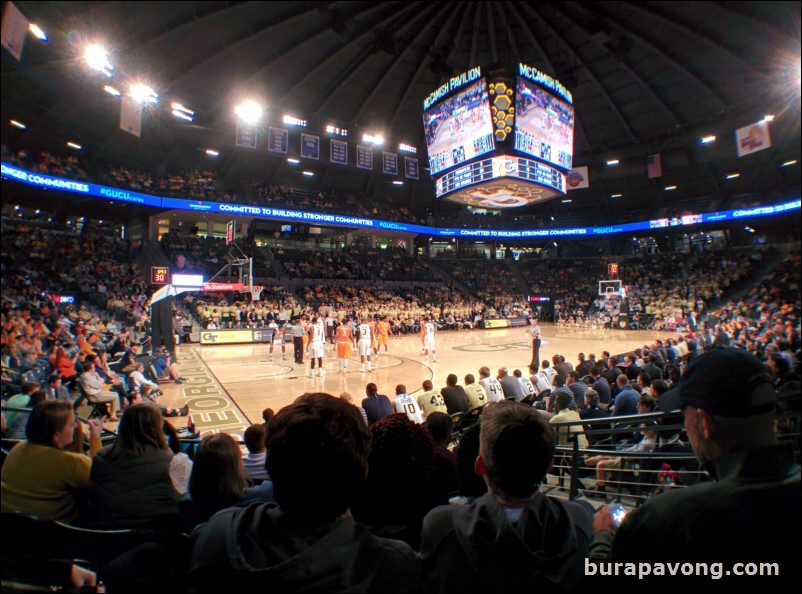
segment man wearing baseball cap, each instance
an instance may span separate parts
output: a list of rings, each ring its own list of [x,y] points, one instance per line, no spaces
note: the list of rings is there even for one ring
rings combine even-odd
[[[702,467],[713,480],[691,487],[674,489],[652,499],[630,513],[616,531],[608,508],[601,508],[594,519],[595,537],[592,558],[605,557],[606,548],[612,561],[693,562],[723,562],[725,570],[735,563],[777,563],[782,580],[798,575],[802,540],[800,532],[800,467],[795,463],[791,443],[778,444],[775,435],[775,394],[771,376],[760,360],[747,352],[726,348],[716,348],[692,362],[675,387],[660,397],[660,408],[665,411],[682,410],[689,441]]]

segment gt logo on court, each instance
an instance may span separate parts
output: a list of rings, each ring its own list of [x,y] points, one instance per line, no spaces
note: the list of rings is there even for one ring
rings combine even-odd
[[[512,343],[498,344],[481,343],[469,345],[453,346],[451,349],[464,352],[496,352],[508,350],[528,350],[531,348],[525,343]]]

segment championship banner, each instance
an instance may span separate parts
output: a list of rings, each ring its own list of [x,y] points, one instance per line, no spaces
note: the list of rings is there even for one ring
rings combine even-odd
[[[0,38],[0,42],[9,52],[15,59],[20,61],[29,25],[29,22],[19,9],[11,2],[7,2],[2,19],[2,26]]]
[[[268,151],[281,154],[287,154],[288,150],[288,130],[281,128],[269,127],[268,132]]]
[[[347,142],[333,139],[330,142],[330,160],[332,164],[347,165],[348,163],[348,146]]]
[[[141,137],[142,106],[139,102],[129,97],[123,96],[121,99],[120,123],[119,128],[137,137]]]
[[[382,154],[382,168],[384,174],[393,175],[397,175],[398,173],[397,154],[383,151]]]
[[[373,152],[371,147],[362,145],[357,145],[357,153],[356,162],[357,168],[372,170],[373,168]]]
[[[255,126],[238,123],[236,133],[236,145],[239,146],[249,148],[256,148],[257,144],[257,130]]]
[[[419,164],[418,159],[415,158],[405,157],[405,177],[408,179],[419,180]]]
[[[748,155],[771,147],[771,143],[768,124],[767,122],[761,121],[756,123],[736,130],[736,144],[738,157]]]
[[[203,284],[201,290],[204,291],[244,291],[244,283],[226,283],[208,282]]]
[[[302,133],[301,138],[301,157],[308,159],[319,160],[320,156],[320,137],[318,136]]]
[[[588,166],[581,166],[573,168],[566,177],[566,182],[567,190],[580,189],[589,187],[589,181]]]

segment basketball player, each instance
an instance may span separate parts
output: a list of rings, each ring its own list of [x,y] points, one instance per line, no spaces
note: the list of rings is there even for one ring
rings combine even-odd
[[[372,337],[371,326],[367,316],[364,316],[357,329],[359,338],[357,345],[361,361],[361,372],[365,372],[365,364],[367,359],[368,372],[372,372],[372,351],[371,347]]]
[[[486,392],[483,386],[476,382],[473,374],[467,374],[464,379],[465,383],[464,388],[467,396],[469,408],[474,408],[478,406],[484,406],[488,401]]]
[[[424,322],[421,327],[421,341],[422,345],[421,354],[424,358],[424,362],[428,364],[428,356],[430,351],[432,355],[432,361],[436,362],[435,338],[436,328],[435,324],[430,316],[424,316]]]
[[[376,340],[376,355],[379,355],[380,348],[383,344],[385,347],[385,355],[388,351],[389,334],[391,325],[386,316],[385,315],[376,325],[376,331],[377,335]]]
[[[354,339],[353,333],[351,327],[347,324],[342,324],[336,327],[336,342],[337,354],[340,364],[340,373],[343,374],[347,373],[348,363],[352,355],[351,346]]]
[[[282,360],[286,360],[286,347],[284,339],[285,329],[286,324],[280,327],[274,318],[268,323],[267,328],[272,331],[272,335],[270,347],[270,354],[269,358],[272,363],[273,359],[274,346],[281,346]]]
[[[490,375],[490,369],[486,366],[479,369],[480,378],[479,383],[485,390],[488,402],[497,402],[505,400],[503,389],[499,381]]]
[[[514,376],[521,385],[523,387],[524,391],[527,396],[536,397],[537,395],[537,391],[531,380],[527,377],[524,377],[520,369],[515,369],[513,373]]]
[[[310,341],[309,346],[311,365],[308,375],[310,377],[324,376],[323,361],[325,342],[325,325],[318,314],[314,315],[312,323],[309,328]],[[318,365],[318,370],[315,369],[316,358]]]
[[[407,415],[409,419],[415,423],[420,424],[424,423],[424,418],[418,402],[406,393],[406,387],[402,384],[396,385],[396,398],[394,402],[394,408],[397,413],[402,413]]]
[[[433,389],[433,383],[429,380],[425,380],[422,384],[423,392],[417,396],[417,401],[423,413],[424,417],[428,417],[432,412],[442,412],[447,414],[447,407],[443,397],[438,390]]]

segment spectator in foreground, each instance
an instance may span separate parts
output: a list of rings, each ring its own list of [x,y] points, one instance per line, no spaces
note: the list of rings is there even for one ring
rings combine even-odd
[[[313,591],[409,592],[419,590],[419,565],[414,551],[403,542],[378,537],[353,520],[349,512],[352,502],[362,489],[366,474],[371,436],[357,409],[343,400],[324,394],[306,394],[280,411],[272,420],[268,437],[268,471],[273,479],[277,503],[256,504],[219,513],[197,532],[188,579],[190,592],[251,591]]]
[[[660,398],[662,410],[684,409],[685,427],[697,458],[714,480],[684,489],[671,490],[650,500],[629,514],[619,529],[615,527],[608,507],[601,509],[594,519],[593,558],[617,561],[689,561],[732,562],[747,560],[777,563],[784,583],[799,583],[800,539],[800,467],[794,461],[791,443],[778,444],[774,433],[775,395],[771,376],[761,362],[751,354],[733,349],[717,348],[697,358],[689,367],[676,386]]]
[[[487,494],[464,506],[437,507],[425,518],[421,551],[424,575],[424,589],[433,592],[512,592],[571,591],[582,581],[585,554],[592,535],[591,515],[582,505],[546,496],[539,491],[540,484],[551,465],[555,449],[553,431],[546,420],[533,408],[510,401],[487,404],[482,417],[480,433],[480,451],[475,463],[476,473],[482,476],[488,488]]]
[[[84,454],[66,451],[72,444],[77,424],[72,406],[69,402],[45,400],[34,407],[26,428],[26,441],[17,444],[10,452],[2,468],[2,511],[22,512],[42,518],[70,522],[78,515],[80,491],[88,488],[92,459]],[[90,429],[90,455],[94,455],[101,447],[100,436],[103,427],[99,421],[92,420],[88,422]]]
[[[243,458],[243,464],[246,475],[251,479],[260,480],[265,480],[269,478],[265,466],[267,454],[266,445],[267,430],[263,424],[254,424],[246,429],[243,436],[243,440],[248,452]]]

